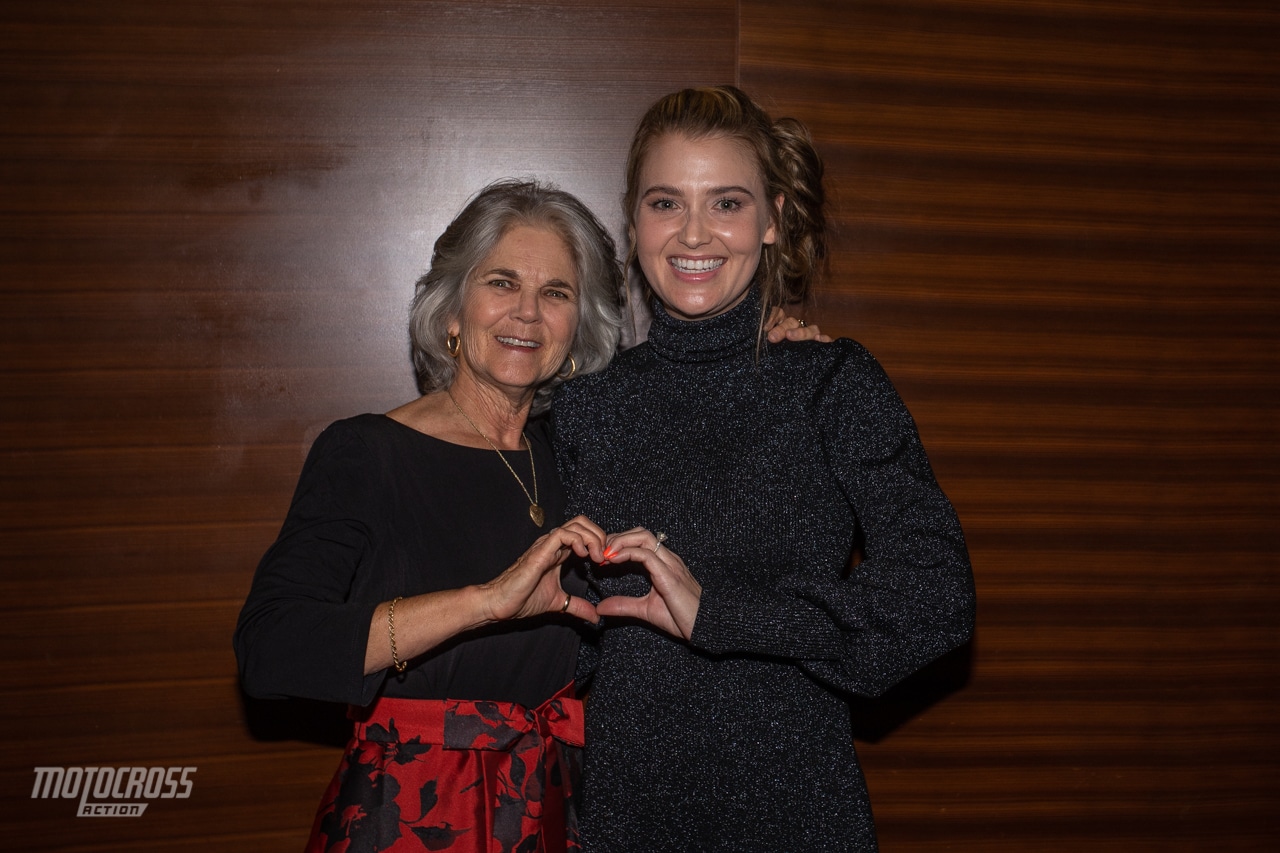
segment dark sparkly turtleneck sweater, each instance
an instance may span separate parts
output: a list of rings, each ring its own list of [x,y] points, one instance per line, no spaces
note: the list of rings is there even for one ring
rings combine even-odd
[[[971,637],[975,589],[956,513],[936,483],[910,415],[874,357],[853,340],[781,344],[757,351],[755,294],[726,314],[702,322],[679,322],[657,307],[647,342],[620,355],[606,371],[564,384],[552,409],[557,455],[572,514],[584,513],[610,532],[641,526],[668,534],[666,546],[683,558],[704,589],[692,639],[687,643],[646,626],[611,619],[583,653],[580,675],[591,670],[582,833],[586,851],[671,851],[865,851],[877,849],[867,792],[853,747],[846,694],[873,696]],[[599,595],[643,594],[649,583],[642,574],[595,572]],[[850,570],[850,555],[860,542],[864,558]]]

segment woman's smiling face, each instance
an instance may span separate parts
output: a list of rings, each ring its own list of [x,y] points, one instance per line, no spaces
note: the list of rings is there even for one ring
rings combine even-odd
[[[568,357],[577,329],[579,310],[579,290],[576,267],[567,244],[558,234],[545,228],[517,225],[507,232],[475,270],[466,286],[461,317],[449,325],[449,334],[460,337],[459,377],[496,388],[513,396],[530,395],[556,373]]]
[[[714,317],[736,306],[747,293],[760,262],[762,247],[775,242],[776,230],[772,215],[777,202],[766,198],[763,177],[746,146],[726,137],[691,138],[680,134],[667,134],[654,141],[639,171],[640,193],[633,224],[637,258],[648,282],[671,316],[688,321]]]

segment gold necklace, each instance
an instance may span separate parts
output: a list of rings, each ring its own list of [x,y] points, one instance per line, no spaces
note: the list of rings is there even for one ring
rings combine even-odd
[[[515,479],[530,502],[529,513],[530,518],[540,529],[543,525],[545,520],[545,512],[539,505],[537,500],[538,490],[534,461],[531,444],[527,437],[522,430],[522,435],[529,453],[530,463],[533,485],[533,492],[532,496],[503,454],[487,436],[463,410],[452,396],[451,391],[446,390],[447,395],[455,408],[496,453]]]

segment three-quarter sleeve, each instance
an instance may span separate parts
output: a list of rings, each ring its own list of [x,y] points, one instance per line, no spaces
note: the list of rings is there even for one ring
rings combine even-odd
[[[815,422],[825,464],[852,511],[862,540],[863,560],[846,573],[803,563],[788,571],[745,572],[705,588],[691,643],[710,653],[744,653],[791,659],[821,681],[853,694],[876,696],[932,660],[968,641],[973,631],[975,602],[972,574],[963,534],[953,507],[937,483],[910,414],[877,361],[859,344],[845,340],[837,343],[839,355],[817,385],[808,414]]]
[[[363,440],[351,429],[340,422],[326,429],[316,440],[306,460],[286,519],[278,538],[260,561],[233,637],[242,684],[249,695],[265,698],[300,697],[361,705],[373,700],[385,674],[365,676],[363,672],[371,620],[377,601],[351,599],[361,566],[369,559],[374,543],[373,497],[370,482],[374,466]]]

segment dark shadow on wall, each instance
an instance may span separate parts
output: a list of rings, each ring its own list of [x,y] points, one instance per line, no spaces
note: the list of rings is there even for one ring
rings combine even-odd
[[[853,697],[849,702],[853,734],[856,739],[876,744],[897,729],[932,706],[967,686],[971,677],[974,654],[974,640],[935,660],[876,698]]]

